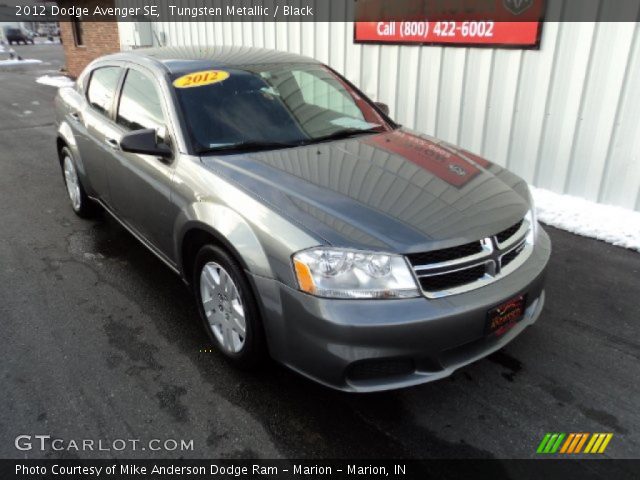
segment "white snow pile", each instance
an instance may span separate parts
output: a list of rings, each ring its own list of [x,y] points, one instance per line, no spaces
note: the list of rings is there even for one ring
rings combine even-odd
[[[0,67],[7,66],[23,65],[28,64],[37,64],[42,63],[42,61],[37,59],[25,59],[21,60],[13,59],[7,59],[5,60],[0,60]]]
[[[69,87],[74,85],[74,81],[68,77],[60,75],[55,76],[45,75],[36,79],[36,82],[40,84],[47,85],[55,87]]]
[[[530,188],[535,201],[539,220],[544,223],[579,235],[598,239],[614,245],[640,251],[640,212],[629,210],[619,207],[600,204],[573,196],[559,194],[531,186]]]

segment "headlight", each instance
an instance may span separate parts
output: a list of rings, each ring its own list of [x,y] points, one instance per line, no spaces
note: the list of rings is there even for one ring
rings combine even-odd
[[[300,290],[310,294],[322,297],[351,299],[362,298],[401,298],[416,297],[420,294],[409,265],[403,256],[363,251],[318,247],[296,253],[293,257],[294,268]]]

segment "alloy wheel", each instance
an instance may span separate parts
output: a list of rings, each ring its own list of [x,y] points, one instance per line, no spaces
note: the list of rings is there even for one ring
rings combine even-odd
[[[68,194],[74,210],[79,211],[81,207],[81,194],[79,181],[76,169],[72,159],[68,156],[65,156],[63,165],[65,181]]]
[[[230,353],[237,353],[241,351],[245,343],[246,337],[246,325],[245,312],[239,291],[235,283],[227,271],[215,261],[204,264],[200,276],[200,289],[202,306],[209,325],[215,337],[223,349]]]

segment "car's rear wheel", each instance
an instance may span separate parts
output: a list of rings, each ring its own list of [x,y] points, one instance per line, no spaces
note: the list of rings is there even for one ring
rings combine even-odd
[[[255,367],[264,360],[266,351],[260,315],[252,289],[241,267],[235,259],[219,246],[205,245],[197,254],[195,262],[193,285],[200,316],[211,339],[221,353],[238,365],[247,368]]]
[[[72,154],[66,146],[61,150],[61,163],[66,189],[72,208],[77,215],[83,218],[89,218],[95,215],[96,211],[96,204],[87,196],[83,186],[78,175],[76,164]]]

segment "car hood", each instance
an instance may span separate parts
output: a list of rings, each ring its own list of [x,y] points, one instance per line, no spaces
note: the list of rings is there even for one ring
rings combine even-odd
[[[401,253],[410,253],[466,243],[500,232],[521,220],[530,207],[527,186],[521,179],[504,169],[477,156],[436,139],[403,129],[388,132],[282,150],[244,154],[202,157],[205,166],[268,204],[279,213],[334,246],[361,248]]]

